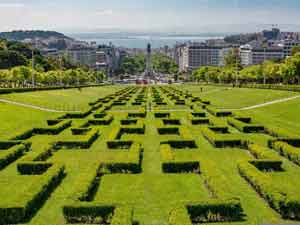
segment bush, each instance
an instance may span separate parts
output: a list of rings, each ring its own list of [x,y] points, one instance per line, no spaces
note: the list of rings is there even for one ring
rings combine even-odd
[[[105,205],[100,205],[102,206],[97,205],[83,206],[74,204],[74,205],[63,206],[63,210],[64,216],[68,224],[110,224],[112,219],[115,208],[116,207]]]
[[[249,161],[249,163],[253,164],[256,168],[263,172],[270,172],[279,171],[283,171],[282,166],[282,161],[278,160],[266,159],[259,159],[261,160],[257,160]]]
[[[113,120],[114,120],[113,116],[109,115],[106,116],[102,119],[98,119],[88,120],[88,125],[110,125]]]
[[[53,165],[52,163],[38,162],[22,162],[17,164],[17,168],[18,172],[22,175],[40,175],[44,173]]]
[[[36,182],[34,182],[28,190],[34,190],[34,192],[27,193],[27,194],[22,196],[24,197],[14,202],[12,206],[8,205],[0,205],[0,224],[9,224],[26,223],[30,221],[33,216],[41,207],[53,191],[59,184],[63,178],[65,174],[64,173],[64,165],[58,164],[51,168]]]
[[[240,131],[245,133],[260,132],[264,132],[264,126],[255,124],[249,124],[251,120],[250,117],[247,123],[241,120],[245,119],[243,118],[228,118],[228,124],[229,124],[236,128]]]
[[[179,130],[179,128],[177,127],[164,127],[160,128],[157,128],[159,134],[162,135],[180,135]]]
[[[176,162],[170,161],[172,162],[168,162],[164,161],[162,165],[162,169],[164,173],[200,173],[200,166],[199,162],[194,161],[180,162]]]
[[[195,148],[199,147],[197,146],[195,141],[193,140],[170,140],[166,142],[162,142],[161,144],[167,144],[171,146],[173,148],[181,149],[190,148]]]
[[[226,117],[231,116],[234,114],[230,111],[227,111],[219,109],[217,109],[213,107],[209,106],[210,107],[206,107],[207,111],[211,113],[213,115],[217,117]]]
[[[26,146],[22,144],[18,145],[16,145],[6,150],[0,150],[0,170],[4,168],[19,158],[28,150]]]
[[[241,139],[241,138],[234,136],[236,135],[228,134],[219,134],[214,131],[213,132],[213,127],[212,129],[208,127],[204,127],[203,129],[202,127],[202,133],[205,138],[215,147],[217,148],[234,147],[239,147],[243,146],[243,142]]]
[[[161,155],[163,161],[170,161],[174,159],[170,145],[166,144],[162,144],[160,147],[160,151]]]
[[[186,207],[182,206],[183,207],[177,207],[171,211],[170,215],[169,216],[169,225],[193,225],[191,221]]]
[[[243,212],[240,201],[236,200],[229,200],[223,201],[219,200],[215,200],[213,201],[197,203],[193,203],[188,205],[187,208],[189,214],[192,222],[196,224],[197,223],[223,222],[243,221]]]
[[[66,140],[62,141],[59,141],[54,144],[54,147],[57,149],[63,148],[64,147],[72,149],[73,148],[80,148],[87,149],[91,147],[91,146],[94,142],[99,136],[99,132],[98,129],[95,129],[93,128],[85,135],[81,137],[78,137],[78,139],[73,141]]]
[[[293,146],[288,144],[288,143],[281,141],[277,141],[271,144],[272,148],[279,152],[280,154],[293,162],[298,165],[300,165],[300,149],[298,146],[297,148]]]
[[[249,144],[248,143],[247,148],[249,151],[255,158],[260,159],[277,159],[279,160],[280,158],[276,153],[267,148],[260,145],[254,144]]]

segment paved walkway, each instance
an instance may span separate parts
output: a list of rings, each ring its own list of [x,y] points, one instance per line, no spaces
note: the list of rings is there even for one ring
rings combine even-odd
[[[1,102],[14,105],[25,107],[47,112],[61,113],[76,112],[81,112],[79,111],[72,111],[56,110],[43,107],[41,107],[29,104],[17,102],[9,100],[4,99],[0,99],[0,103]]]
[[[260,104],[255,105],[242,108],[238,109],[230,109],[228,110],[237,111],[241,111],[254,109],[264,107],[270,105],[276,104],[289,101],[299,98],[300,98],[300,95],[296,96],[275,100],[268,102]]]

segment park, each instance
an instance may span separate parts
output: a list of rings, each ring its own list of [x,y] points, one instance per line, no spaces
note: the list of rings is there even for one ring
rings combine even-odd
[[[243,225],[274,223],[297,223],[300,219],[300,193],[299,189],[300,143],[300,92],[285,90],[233,87],[229,85],[213,85],[192,83],[179,85],[105,85],[92,87],[34,91],[15,93],[4,93],[0,95],[0,224],[53,225],[81,224],[122,225],[162,225],[229,224]]]

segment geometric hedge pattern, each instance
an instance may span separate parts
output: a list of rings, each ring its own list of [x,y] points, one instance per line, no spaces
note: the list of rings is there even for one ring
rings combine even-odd
[[[71,113],[46,121],[44,127],[36,127],[8,140],[0,140],[0,224],[44,224],[110,224],[114,225],[155,224],[184,225],[207,223],[247,224],[255,218],[260,222],[265,220],[258,215],[273,209],[276,216],[288,220],[300,220],[300,195],[292,181],[286,182],[292,185],[279,185],[281,180],[288,180],[299,168],[300,137],[282,130],[277,130],[258,123],[252,118],[214,107],[208,100],[197,97],[170,86],[152,87],[128,87],[89,104],[88,110],[78,113]],[[258,202],[255,211],[249,208],[247,201]]]

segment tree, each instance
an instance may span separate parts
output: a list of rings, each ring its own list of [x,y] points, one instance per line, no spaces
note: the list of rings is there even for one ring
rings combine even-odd
[[[292,47],[290,51],[291,51],[291,56],[293,56],[300,53],[300,46],[296,45]]]
[[[300,55],[298,54],[295,55],[287,59],[285,63],[287,67],[286,68],[286,76],[289,81],[293,83],[296,83],[296,80],[299,85],[300,83]]]
[[[8,69],[16,66],[27,65],[28,63],[28,62],[25,57],[21,54],[15,51],[9,51],[4,50],[0,51],[0,69]]]
[[[234,67],[239,69],[240,70],[242,68],[240,55],[239,54],[239,49],[237,48],[233,48],[235,49],[231,49],[225,57],[224,59],[225,63],[225,67]]]
[[[153,66],[155,71],[166,74],[173,74],[178,72],[178,66],[175,61],[171,58],[165,55],[161,54],[155,54],[153,57]]]

